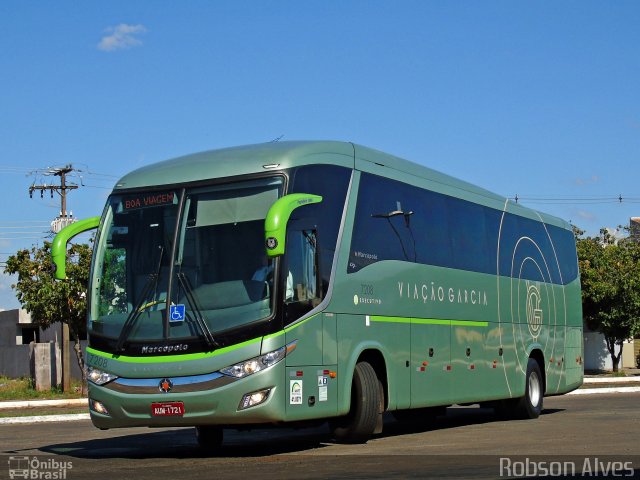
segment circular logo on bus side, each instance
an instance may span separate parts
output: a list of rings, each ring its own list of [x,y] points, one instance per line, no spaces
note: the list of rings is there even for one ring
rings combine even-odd
[[[172,390],[173,386],[173,384],[170,379],[166,378],[163,378],[159,383],[159,391],[165,393],[167,393]]]
[[[266,241],[266,246],[269,250],[273,250],[274,249],[278,246],[278,242],[276,238],[274,237],[268,237]]]
[[[538,287],[535,283],[527,281],[526,314],[527,321],[531,335],[535,339],[539,336],[543,321],[543,311],[541,308],[542,298]]]

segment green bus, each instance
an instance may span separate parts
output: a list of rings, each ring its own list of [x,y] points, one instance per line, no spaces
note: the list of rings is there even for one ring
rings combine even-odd
[[[209,448],[221,445],[224,428],[249,428],[267,425],[296,425],[328,421],[337,441],[362,442],[382,431],[383,412],[390,411],[399,419],[426,423],[452,404],[485,404],[510,417],[535,418],[541,413],[544,396],[562,394],[580,387],[583,378],[581,297],[574,235],[568,222],[529,209],[493,193],[406,160],[347,142],[279,142],[203,152],[146,166],[123,177],[114,187],[102,215],[73,224],[57,235],[52,249],[57,278],[65,278],[66,242],[77,233],[97,227],[88,294],[88,346],[86,352],[91,420],[97,428],[195,426],[198,443]]]

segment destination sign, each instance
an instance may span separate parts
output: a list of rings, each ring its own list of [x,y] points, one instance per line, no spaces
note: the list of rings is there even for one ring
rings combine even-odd
[[[176,196],[175,192],[156,192],[152,193],[146,193],[125,197],[122,201],[122,207],[124,211],[127,211],[152,207],[155,207],[175,204]]]

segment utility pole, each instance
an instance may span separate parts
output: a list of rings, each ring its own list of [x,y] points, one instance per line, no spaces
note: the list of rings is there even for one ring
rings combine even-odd
[[[45,191],[49,191],[52,199],[54,192],[59,194],[61,198],[61,204],[60,217],[52,222],[52,230],[56,233],[69,224],[73,223],[73,219],[67,215],[66,206],[66,198],[67,192],[78,188],[78,185],[70,185],[66,183],[66,175],[74,171],[73,167],[69,164],[64,167],[49,169],[43,174],[56,176],[60,177],[60,184],[56,185],[50,184],[36,185],[34,184],[29,187],[29,194],[32,199],[34,191],[39,191],[43,199]],[[62,385],[64,393],[70,391],[70,353],[69,342],[70,336],[68,323],[62,322],[62,346],[61,350],[62,356]]]

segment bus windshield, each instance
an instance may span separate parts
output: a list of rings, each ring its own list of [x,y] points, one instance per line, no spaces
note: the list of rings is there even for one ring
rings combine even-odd
[[[267,179],[188,189],[171,189],[133,194],[112,194],[107,204],[93,265],[89,333],[116,341],[115,351],[120,350],[126,343],[197,339],[202,340],[210,347],[216,346],[216,335],[269,317],[273,310],[273,261],[267,259],[264,246],[264,220],[270,206],[282,195],[283,183],[280,176]]]

